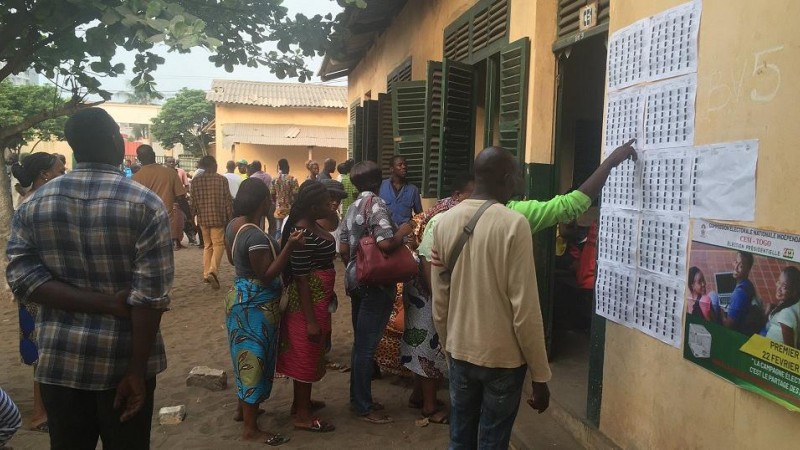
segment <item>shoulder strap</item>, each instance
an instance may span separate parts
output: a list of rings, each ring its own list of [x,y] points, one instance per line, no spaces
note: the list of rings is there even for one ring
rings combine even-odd
[[[447,268],[449,273],[452,275],[457,261],[465,245],[473,233],[478,222],[481,217],[488,208],[497,203],[497,200],[487,200],[482,204],[468,223],[464,226],[463,231],[453,249],[452,253],[448,259],[448,263]]]
[[[235,254],[236,244],[239,234],[245,229],[247,228],[254,227],[259,229],[261,229],[254,224],[250,223],[245,223],[240,227],[235,236],[234,239],[231,249],[231,254],[232,258],[235,258]],[[273,257],[274,255],[274,248],[273,250]]]

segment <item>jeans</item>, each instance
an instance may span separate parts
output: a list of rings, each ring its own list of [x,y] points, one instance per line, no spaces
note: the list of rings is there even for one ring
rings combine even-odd
[[[359,415],[366,415],[371,412],[373,403],[371,388],[373,369],[373,358],[378,344],[382,337],[391,314],[394,300],[394,288],[370,287],[358,287],[351,293],[352,305],[352,318],[354,333],[354,341],[351,359],[350,399],[351,404]]]
[[[47,412],[51,449],[94,450],[99,436],[103,442],[103,449],[149,449],[156,379],[145,380],[145,402],[141,410],[133,417],[124,423],[119,421],[121,410],[113,408],[116,389],[101,391],[82,390],[47,384],[41,384],[41,393],[44,405]]]
[[[450,423],[450,449],[508,449],[512,428],[518,411],[527,365],[514,368],[488,368],[449,358],[450,380],[449,388],[451,404]]]

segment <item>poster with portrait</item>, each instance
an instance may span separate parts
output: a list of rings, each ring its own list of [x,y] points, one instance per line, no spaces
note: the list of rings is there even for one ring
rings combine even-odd
[[[800,236],[695,219],[692,229],[692,241],[687,274],[687,296],[685,309],[684,358],[742,387],[772,400],[791,410],[800,412]]]

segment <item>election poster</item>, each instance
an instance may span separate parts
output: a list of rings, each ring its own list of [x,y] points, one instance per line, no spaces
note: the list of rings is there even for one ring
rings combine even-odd
[[[742,387],[772,400],[791,410],[800,412],[800,236],[696,219],[693,223],[685,306],[684,358]]]

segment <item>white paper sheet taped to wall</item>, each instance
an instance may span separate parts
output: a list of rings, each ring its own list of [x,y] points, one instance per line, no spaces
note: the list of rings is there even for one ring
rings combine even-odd
[[[612,263],[604,263],[598,265],[596,281],[596,313],[606,318],[619,323],[627,323],[631,314],[631,308],[636,282],[636,272],[634,268]]]
[[[697,71],[699,26],[702,7],[700,0],[678,6],[653,16],[649,23],[649,37],[648,80],[653,81],[695,72]]]
[[[670,277],[639,270],[637,276],[637,284],[633,300],[632,315],[630,322],[633,327],[668,344],[679,347],[682,340],[682,321],[685,298],[685,281],[679,278]]]
[[[639,238],[639,267],[658,274],[680,278],[684,278],[687,255],[689,224],[689,215],[663,214],[644,214],[641,220],[641,234]]]
[[[638,246],[640,219],[639,212],[612,208],[602,208],[600,217],[598,233],[598,260],[635,267],[637,263],[637,255],[636,251]]]
[[[707,219],[751,221],[755,220],[756,172],[758,156],[758,140],[752,140],[733,142],[695,147],[693,182],[694,186],[693,201],[690,215],[694,218],[703,218]]]
[[[650,32],[649,19],[644,19],[617,31],[611,37],[608,43],[607,72],[609,90],[621,89],[647,80],[649,75],[649,38]]]
[[[642,139],[645,101],[644,90],[637,87],[623,91],[611,93],[607,97],[604,150],[607,154],[631,139],[636,138],[639,143]]]
[[[695,73],[681,77],[667,80],[648,85],[645,89],[646,102],[643,128],[644,139],[641,143],[643,149],[652,149],[691,146],[694,142],[695,105],[696,98],[697,78]]]
[[[647,211],[688,214],[692,201],[692,181],[691,177],[694,169],[694,151],[690,148],[678,148],[680,149],[653,150],[640,153],[640,158],[642,166],[641,182],[642,186],[642,210]]]
[[[635,210],[639,210],[641,202],[640,175],[640,164],[631,160],[627,160],[616,167],[612,169],[602,191],[602,208],[622,208]]]

